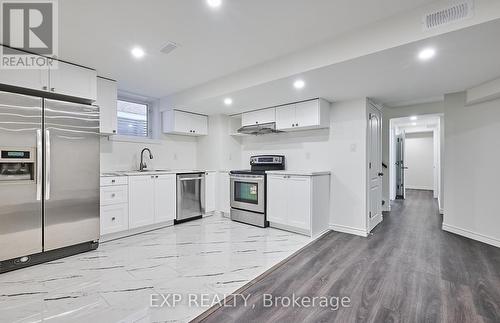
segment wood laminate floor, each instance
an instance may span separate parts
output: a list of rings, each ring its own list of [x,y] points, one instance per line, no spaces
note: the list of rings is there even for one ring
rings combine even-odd
[[[374,231],[374,235],[367,238],[332,232],[312,244],[279,266],[245,287],[239,292],[249,299],[245,307],[242,300],[207,312],[196,320],[206,322],[500,322],[500,249],[446,232],[441,229],[442,220],[436,202],[429,191],[409,191],[406,201],[397,201],[393,206],[392,211]],[[264,294],[275,296],[292,297],[292,293],[299,297],[350,297],[350,307],[339,308],[318,306],[312,307],[264,307]]]

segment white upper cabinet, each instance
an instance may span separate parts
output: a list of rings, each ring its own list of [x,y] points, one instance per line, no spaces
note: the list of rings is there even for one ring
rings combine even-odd
[[[54,93],[81,98],[87,99],[95,101],[97,97],[97,72],[94,70],[59,61],[56,68],[50,70],[50,91]]]
[[[103,134],[112,135],[117,133],[117,82],[115,81],[99,77],[97,79],[97,99],[95,103],[100,109],[100,132]]]
[[[170,134],[176,134],[194,136],[203,136],[208,134],[208,117],[204,115],[197,114],[176,110],[170,110],[162,112],[163,126],[163,133]]]
[[[0,84],[8,85],[30,89],[44,91],[48,90],[48,82],[49,84],[48,75],[48,69],[2,69],[0,73]]]
[[[44,91],[88,100],[95,101],[97,96],[97,73],[95,70],[60,61],[57,61],[57,67],[41,69],[22,69],[2,70],[0,74],[0,84],[40,91]]]
[[[276,108],[276,126],[277,130],[290,131],[324,128],[328,128],[330,123],[329,114],[330,106],[328,102],[322,99],[317,99],[315,100],[307,101],[283,106]]]
[[[271,123],[276,121],[276,109],[274,108],[268,108],[270,109],[266,109],[248,112],[242,114],[242,126],[248,126],[252,125],[261,124]]]

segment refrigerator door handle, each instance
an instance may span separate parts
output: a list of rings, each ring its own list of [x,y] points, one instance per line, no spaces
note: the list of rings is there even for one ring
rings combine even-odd
[[[36,198],[39,202],[40,201],[42,197],[42,143],[42,131],[43,130],[40,129],[36,130],[37,149],[36,154],[36,187]]]
[[[45,199],[48,200],[50,199],[50,188],[51,168],[51,157],[50,138],[50,134],[49,130],[46,130],[45,135],[45,164],[46,174]]]

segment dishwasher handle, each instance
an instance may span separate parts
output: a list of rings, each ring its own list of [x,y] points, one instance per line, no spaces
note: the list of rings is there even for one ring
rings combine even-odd
[[[178,180],[183,181],[188,181],[197,180],[201,180],[204,178],[202,177],[190,177],[188,178],[181,178]]]

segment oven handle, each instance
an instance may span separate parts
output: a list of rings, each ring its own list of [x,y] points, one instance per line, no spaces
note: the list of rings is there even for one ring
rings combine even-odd
[[[247,175],[239,176],[235,175],[237,176],[230,176],[230,179],[240,179],[238,180],[248,179],[262,181],[264,180],[264,177],[257,175]]]

